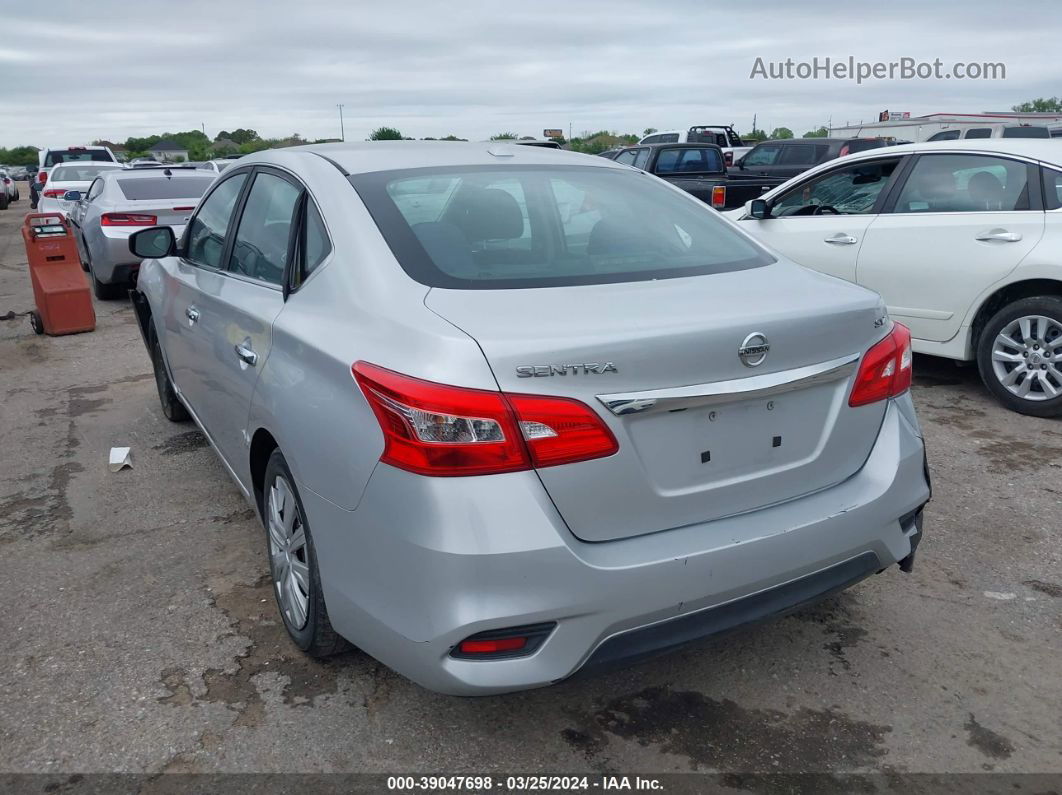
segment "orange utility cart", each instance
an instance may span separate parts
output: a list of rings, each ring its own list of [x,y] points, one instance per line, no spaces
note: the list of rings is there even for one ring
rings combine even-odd
[[[36,310],[29,314],[34,331],[39,334],[60,335],[91,331],[95,329],[95,316],[88,282],[82,268],[76,242],[69,222],[64,216],[56,214],[28,214],[24,220],[22,234],[26,250],[36,306]]]

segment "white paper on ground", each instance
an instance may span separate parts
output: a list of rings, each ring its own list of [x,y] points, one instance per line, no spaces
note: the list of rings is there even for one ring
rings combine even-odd
[[[112,447],[110,450],[109,463],[109,467],[112,472],[117,472],[126,467],[132,467],[131,454],[131,447]]]

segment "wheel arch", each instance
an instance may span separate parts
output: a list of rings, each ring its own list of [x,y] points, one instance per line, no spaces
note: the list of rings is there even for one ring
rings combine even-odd
[[[971,324],[971,349],[976,353],[981,333],[993,315],[1005,306],[1018,300],[1041,295],[1062,296],[1062,280],[1047,278],[1031,278],[1007,284],[997,289],[986,297],[975,312]]]
[[[256,504],[260,513],[264,515],[263,508],[264,480],[268,462],[274,450],[279,449],[279,444],[273,435],[265,428],[258,428],[252,436],[249,451],[249,470],[251,477],[251,484]]]

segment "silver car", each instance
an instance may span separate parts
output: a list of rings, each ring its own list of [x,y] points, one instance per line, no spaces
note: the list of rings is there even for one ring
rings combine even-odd
[[[136,231],[161,224],[168,225],[180,232],[192,210],[213,180],[211,176],[195,169],[159,168],[155,169],[114,169],[103,171],[93,179],[86,194],[76,190],[64,192],[63,201],[74,204],[68,216],[77,228],[83,265],[90,275],[96,298],[107,299],[122,297],[137,274],[141,262],[129,249],[129,236]]]
[[[898,563],[909,571],[930,493],[922,437],[909,392],[911,355],[908,331],[890,320],[875,293],[782,260],[701,202],[653,177],[598,157],[504,144],[394,142],[313,146],[256,153],[219,176],[178,239],[170,228],[142,230],[129,243],[143,263],[133,300],[167,418],[196,420],[262,521],[279,611],[295,645],[314,656],[355,645],[423,686],[450,694],[486,694],[543,686],[582,672],[626,662],[795,609]]]

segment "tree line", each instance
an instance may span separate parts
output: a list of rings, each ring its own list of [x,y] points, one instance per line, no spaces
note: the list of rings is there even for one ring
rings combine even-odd
[[[263,138],[253,129],[237,128],[230,131],[222,130],[212,139],[199,130],[127,138],[120,146],[124,148],[127,158],[147,157],[151,148],[163,140],[172,141],[188,152],[188,160],[201,161],[224,155],[247,154],[261,150],[306,144],[335,142],[340,139],[305,139],[297,133],[281,138]],[[583,132],[567,141],[563,136],[555,139],[570,150],[592,154],[637,143],[642,138],[658,131],[650,126],[638,134],[603,130]],[[24,145],[10,148],[0,148],[0,165],[35,167],[38,162],[38,147]],[[1062,96],[1034,99],[1011,107],[1018,113],[1043,112],[1062,113]],[[739,135],[744,141],[752,143],[770,139],[790,139],[796,136],[791,128],[780,126],[768,132],[757,128]],[[412,140],[394,126],[381,126],[372,131],[367,140]],[[533,140],[534,136],[522,136],[510,130],[492,135],[490,140]],[[829,132],[826,126],[803,132],[803,138],[827,137]],[[425,137],[420,140],[468,141],[451,133],[441,137]],[[117,146],[109,141],[98,139],[92,144]]]

